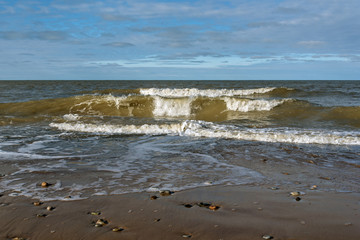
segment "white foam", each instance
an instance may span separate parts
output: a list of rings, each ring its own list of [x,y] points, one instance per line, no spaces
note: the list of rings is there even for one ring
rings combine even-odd
[[[289,101],[292,99],[272,100],[260,100],[240,99],[228,97],[222,98],[225,102],[228,110],[235,111],[245,112],[256,111],[269,111],[287,101]]]
[[[244,129],[234,128],[233,126],[221,125],[210,123],[201,123],[193,121],[187,121],[185,126],[183,126],[185,136],[186,135],[197,137],[208,137],[223,138],[254,141],[292,143],[309,144],[323,144],[346,145],[360,145],[360,133],[348,132],[335,132],[329,133],[318,130],[290,129],[248,129],[249,128]]]
[[[172,98],[154,97],[154,105],[153,114],[156,116],[181,117],[179,116],[190,116],[191,112],[191,105],[192,99],[188,98]]]
[[[186,88],[176,89],[166,88],[148,88],[146,89],[140,89],[140,93],[144,95],[154,96],[167,97],[169,98],[174,97],[195,97],[200,96],[207,97],[238,96],[243,96],[257,94],[261,94],[266,93],[272,91],[277,88],[268,88],[246,89],[241,89],[237,90],[233,89],[208,89]]]
[[[50,126],[53,127],[60,129],[58,130],[71,131],[85,132],[96,133],[119,134],[145,134],[152,135],[175,134],[180,134],[181,130],[181,124],[165,124],[155,125],[157,124],[150,125],[146,124],[142,125],[112,125],[104,124],[98,125],[94,124],[74,123],[51,123]]]
[[[79,119],[81,117],[77,114],[66,114],[62,117],[66,120],[69,121],[75,121]]]
[[[113,134],[137,134],[160,135],[166,134],[173,135],[179,135],[195,137],[224,138],[254,141],[273,142],[294,143],[317,144],[353,145],[360,145],[360,133],[348,132],[333,132],[329,133],[318,130],[288,129],[259,129],[239,128],[228,125],[221,125],[213,123],[200,121],[183,121],[183,122],[171,124],[120,125],[112,125],[102,124],[102,125],[78,123],[51,123],[50,126],[66,131],[74,131],[98,133]]]

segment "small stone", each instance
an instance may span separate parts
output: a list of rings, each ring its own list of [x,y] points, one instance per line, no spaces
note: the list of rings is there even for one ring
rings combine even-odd
[[[262,211],[264,209],[260,207],[256,209],[260,210],[258,211]]]
[[[219,209],[221,207],[214,205],[212,205],[208,207],[209,209],[214,211]]]
[[[312,185],[314,186],[311,186],[310,190],[315,190],[319,187],[316,185]]]
[[[343,224],[346,226],[351,226],[353,224],[351,222],[347,222]]]
[[[69,195],[70,196],[66,196],[63,198],[67,199],[71,199],[73,197]]]
[[[154,222],[158,222],[162,219],[155,219]]]
[[[271,190],[278,190],[280,188],[276,187],[271,187]]]
[[[43,202],[37,201],[38,202],[33,202],[34,207],[35,206],[39,206],[43,204]]]
[[[302,199],[300,197],[296,197],[295,199],[296,201],[300,201]]]
[[[19,237],[16,237],[12,238],[12,240],[27,240],[24,238]]]
[[[51,230],[50,233],[53,234],[57,231],[54,230]]]
[[[102,213],[99,211],[91,211],[93,212],[89,212],[88,214],[96,216],[100,215]]]
[[[307,223],[304,221],[300,221],[301,224],[304,225]]]
[[[185,238],[191,238],[193,236],[189,234],[183,234],[182,237]]]
[[[320,179],[327,180],[331,180],[331,178],[329,177],[319,177]]]
[[[282,174],[287,175],[291,175],[287,172],[282,172]]]
[[[111,230],[114,232],[120,232],[124,230],[124,228],[120,227],[116,227]]]
[[[211,206],[211,205],[212,204],[208,203],[201,202],[197,204],[199,207],[203,207],[207,208]]]
[[[51,211],[55,209],[55,207],[49,206],[47,206],[46,210],[49,211]]]
[[[194,206],[190,204],[184,204],[184,207],[188,208],[192,208]]]
[[[98,219],[95,224],[95,227],[101,227],[109,223],[108,222],[108,221],[104,219]]]
[[[265,239],[273,239],[273,236],[267,235],[263,235],[262,238]]]
[[[132,210],[128,210],[128,213],[132,213],[133,211]]]
[[[295,196],[299,196],[302,194],[299,192],[293,191],[295,192],[290,192],[290,195]]]
[[[46,182],[42,182],[41,185],[41,187],[45,187],[43,188],[50,186],[50,184]]]
[[[46,217],[48,215],[46,214],[38,214],[35,216],[40,217]]]
[[[169,196],[173,194],[173,192],[169,190],[163,190],[159,191],[160,195],[163,196]]]
[[[149,198],[152,200],[156,200],[158,197],[155,195],[154,195]]]

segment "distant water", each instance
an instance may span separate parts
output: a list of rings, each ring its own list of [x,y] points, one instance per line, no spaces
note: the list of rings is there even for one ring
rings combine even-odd
[[[217,184],[296,184],[304,189],[311,183],[323,182],[323,190],[346,191],[359,191],[360,147],[360,81],[0,81],[0,175],[0,191],[13,191],[12,195],[23,195],[48,199],[61,199],[69,195],[74,199],[97,195],[119,194],[128,192],[151,191],[167,188],[174,190]],[[42,188],[37,185],[45,180],[53,184],[50,188]]]

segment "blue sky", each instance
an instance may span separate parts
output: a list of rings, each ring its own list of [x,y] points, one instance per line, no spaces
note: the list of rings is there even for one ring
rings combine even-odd
[[[171,0],[142,0],[120,1],[111,0],[97,1],[71,0],[6,1],[0,0],[0,79],[131,79],[145,80],[150,79],[227,80],[276,79],[282,80],[305,79],[360,79],[360,0],[233,0],[225,1],[205,0],[201,1]]]

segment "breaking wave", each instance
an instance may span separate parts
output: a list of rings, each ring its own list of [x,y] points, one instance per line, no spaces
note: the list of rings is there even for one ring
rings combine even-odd
[[[182,121],[184,122],[169,124],[154,124],[132,125],[89,124],[81,123],[51,123],[50,126],[64,131],[71,131],[104,134],[113,134],[136,135],[140,134],[149,135],[174,135],[194,137],[219,138],[253,141],[272,142],[294,143],[303,144],[324,144],[347,145],[360,145],[360,133],[348,132],[337,132],[327,133],[322,131],[316,130],[282,129],[245,129],[239,128],[229,125],[222,125],[208,122],[198,121]]]
[[[47,120],[53,121],[54,117],[71,121],[70,116],[130,117],[143,118],[174,118],[184,120],[201,120],[209,122],[219,122],[239,119],[258,120],[265,119],[275,121],[286,121],[290,122],[299,121],[318,121],[336,122],[340,124],[360,127],[360,106],[346,107],[342,106],[334,107],[325,107],[292,98],[276,97],[269,96],[273,93],[279,96],[296,90],[284,88],[232,89],[206,89],[186,88],[182,89],[158,88],[139,89],[117,90],[118,96],[111,94],[116,90],[101,90],[105,95],[94,94],[90,95],[82,95],[65,98],[49,99],[35,101],[8,103],[0,103],[0,125],[6,125],[18,123],[35,122]],[[262,94],[268,94],[265,98]],[[68,114],[68,118],[62,118]]]

